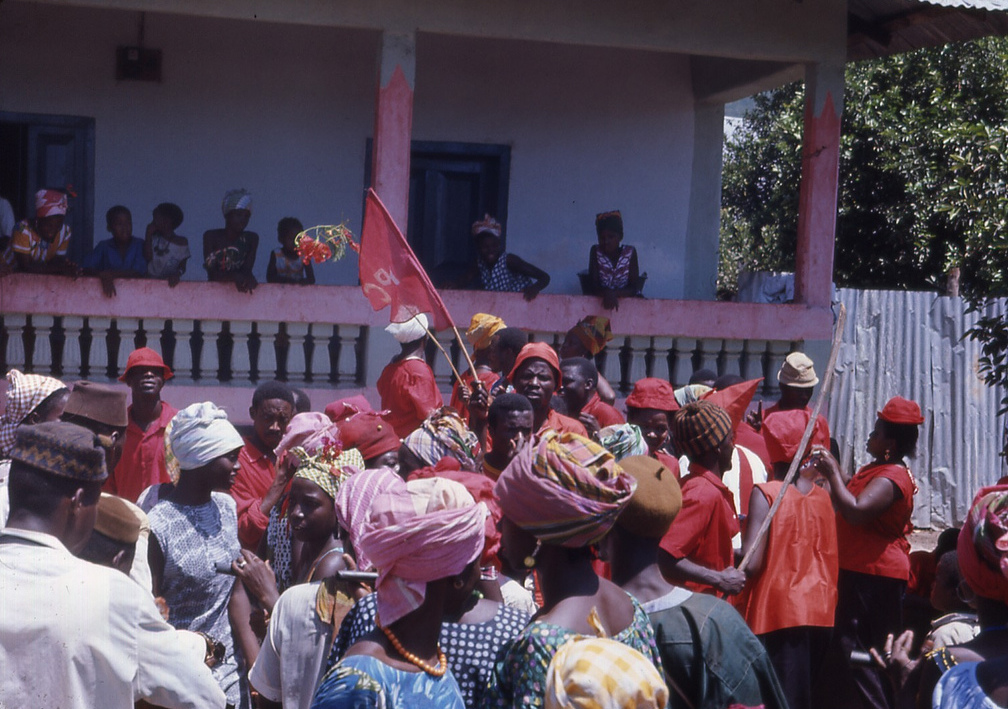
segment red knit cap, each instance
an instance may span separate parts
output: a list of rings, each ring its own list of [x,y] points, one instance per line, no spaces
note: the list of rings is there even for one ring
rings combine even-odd
[[[557,388],[559,389],[562,379],[559,359],[557,353],[550,346],[543,342],[535,342],[524,345],[517,355],[514,366],[508,375],[508,379],[513,383],[515,374],[524,362],[531,359],[540,359],[545,361],[554,371],[557,381]]]
[[[163,369],[163,376],[166,381],[173,377],[173,372],[165,363],[160,355],[153,349],[147,347],[143,347],[135,350],[129,355],[125,370],[118,380],[125,383],[129,370],[135,367],[157,367]]]
[[[339,424],[339,438],[345,448],[356,448],[365,461],[371,460],[388,452],[398,450],[402,442],[394,431],[393,427],[376,413],[371,411],[358,413]]]
[[[878,412],[878,418],[893,424],[914,425],[918,425],[924,422],[920,407],[916,402],[898,396],[890,399],[885,405],[882,410]]]
[[[629,407],[641,409],[652,409],[664,411],[677,411],[680,407],[675,398],[674,389],[670,383],[663,379],[650,377],[641,379],[636,382],[632,391],[625,403]]]

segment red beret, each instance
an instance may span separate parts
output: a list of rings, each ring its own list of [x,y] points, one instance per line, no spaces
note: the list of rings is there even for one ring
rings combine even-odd
[[[324,409],[324,413],[335,423],[345,420],[360,412],[372,412],[373,408],[365,397],[361,395],[355,395],[350,397],[339,399],[328,404]]]
[[[675,398],[674,389],[670,383],[663,379],[650,377],[641,379],[636,382],[632,391],[625,403],[629,407],[641,409],[654,409],[664,411],[677,411],[680,407]]]
[[[391,451],[398,450],[401,444],[401,439],[396,435],[392,426],[375,412],[360,412],[339,424],[339,438],[345,448],[356,448],[365,461],[370,460]]]
[[[807,409],[777,411],[767,414],[764,418],[761,429],[767,448],[771,463],[790,463],[796,455],[811,414]],[[808,446],[820,445],[828,449],[830,442],[821,417],[817,417]],[[802,459],[808,453],[808,447],[802,456]]]
[[[517,355],[514,366],[508,375],[508,379],[513,382],[515,374],[521,365],[528,360],[533,359],[539,359],[543,360],[555,371],[558,389],[562,380],[558,355],[550,346],[543,342],[534,342],[524,345]]]
[[[147,347],[143,347],[135,350],[129,355],[125,370],[118,380],[121,382],[125,382],[129,371],[134,367],[157,367],[162,369],[166,381],[173,377],[173,372],[165,363],[160,355],[152,349]]]
[[[922,424],[924,421],[920,407],[916,402],[898,396],[890,399],[885,405],[882,410],[878,412],[878,418],[893,424],[914,425]]]

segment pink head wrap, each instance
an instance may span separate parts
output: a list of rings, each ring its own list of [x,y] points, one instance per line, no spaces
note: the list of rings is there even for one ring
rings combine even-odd
[[[8,385],[4,412],[0,416],[0,452],[4,457],[8,456],[14,444],[16,431],[26,417],[50,395],[66,387],[60,380],[50,377],[33,374],[25,374],[13,368],[7,374]]]
[[[482,503],[474,504],[472,497],[461,484],[446,479],[432,478],[403,484],[376,497],[371,508],[371,513],[360,540],[360,545],[379,571],[376,585],[378,616],[382,624],[387,626],[420,607],[423,603],[427,582],[445,578],[458,574],[479,557],[483,547],[487,508]]]
[[[959,535],[957,545],[958,561],[963,577],[977,595],[1008,605],[1008,484],[984,488],[979,491]]]
[[[609,531],[619,514],[629,501],[637,485],[636,480],[622,470],[612,454],[595,442],[576,434],[548,430],[524,447],[502,472],[495,488],[504,516],[543,542],[573,548],[588,546],[598,541]]]
[[[43,218],[56,215],[65,215],[68,208],[68,201],[66,193],[56,190],[41,189],[35,193],[35,200],[36,218]]]
[[[291,419],[284,435],[274,451],[278,462],[282,460],[286,452],[296,447],[303,447],[307,448],[306,443],[311,438],[333,426],[332,422],[326,415],[315,412],[298,413]]]
[[[363,570],[370,570],[374,565],[360,545],[360,539],[370,515],[371,505],[377,496],[405,485],[402,478],[387,468],[363,470],[354,473],[342,483],[337,493],[335,501],[338,523],[348,532],[351,544],[354,550],[358,567]]]

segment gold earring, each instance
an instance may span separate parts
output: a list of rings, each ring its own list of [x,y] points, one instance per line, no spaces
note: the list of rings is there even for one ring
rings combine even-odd
[[[536,563],[536,556],[539,552],[541,547],[541,541],[537,540],[536,546],[532,553],[523,560],[524,565],[527,569],[531,569],[535,567]]]

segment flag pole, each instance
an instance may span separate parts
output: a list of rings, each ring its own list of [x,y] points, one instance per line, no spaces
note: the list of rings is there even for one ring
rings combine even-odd
[[[456,379],[460,387],[464,387],[464,383],[461,376],[455,367],[448,353],[434,335],[429,335],[431,340],[444,356]]]

